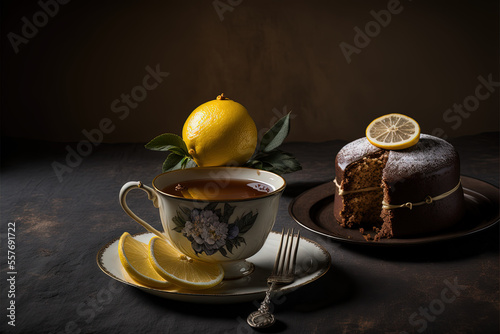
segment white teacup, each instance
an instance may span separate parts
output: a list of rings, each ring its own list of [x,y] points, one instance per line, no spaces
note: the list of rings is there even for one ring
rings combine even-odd
[[[153,181],[153,189],[137,181],[127,182],[122,188],[119,196],[122,207],[127,214],[149,231],[172,242],[181,252],[188,256],[205,262],[218,263],[224,267],[225,279],[239,278],[251,274],[254,265],[245,260],[260,250],[268,236],[274,224],[278,209],[279,201],[286,184],[285,180],[280,176],[271,172],[249,168],[235,167],[199,167],[168,172],[158,175]],[[233,200],[200,200],[190,199],[161,191],[170,185],[198,179],[210,179],[221,188],[230,180],[244,180],[261,182],[271,187],[271,191],[258,197]],[[163,233],[157,230],[133,213],[127,205],[126,200],[127,193],[136,187],[148,193],[148,197],[159,210],[163,229]]]

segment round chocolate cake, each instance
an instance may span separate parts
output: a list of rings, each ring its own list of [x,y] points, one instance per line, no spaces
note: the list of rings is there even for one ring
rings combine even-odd
[[[403,150],[385,150],[372,145],[365,137],[354,141],[343,147],[337,155],[335,162],[336,167],[334,211],[335,218],[342,227],[360,228],[366,239],[378,240],[382,238],[413,236],[427,234],[447,228],[458,222],[464,213],[463,191],[460,182],[460,167],[458,154],[452,145],[437,137],[421,134],[419,142],[415,145]]]

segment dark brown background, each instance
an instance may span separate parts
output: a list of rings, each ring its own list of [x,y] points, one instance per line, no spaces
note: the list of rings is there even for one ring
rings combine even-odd
[[[499,52],[498,1],[474,1],[437,3],[433,1],[401,0],[402,12],[391,17],[391,22],[348,64],[339,46],[342,41],[354,45],[355,26],[362,28],[373,18],[370,12],[387,9],[388,1],[243,1],[224,13],[221,20],[211,1],[73,1],[59,7],[58,13],[32,38],[15,53],[7,37],[9,32],[21,34],[23,16],[31,19],[41,9],[36,1],[21,4],[13,1],[2,2],[2,135],[56,141],[79,141],[83,139],[82,130],[96,129],[103,118],[111,119],[116,128],[104,137],[104,142],[145,142],[162,132],[180,133],[185,119],[194,108],[222,92],[246,106],[260,129],[266,128],[286,111],[293,110],[292,129],[288,141],[322,141],[334,139],[350,140],[363,136],[365,127],[373,118],[389,112],[401,112],[415,117],[425,133],[441,127],[447,136],[454,137],[499,129],[499,103],[497,90],[455,130],[443,118],[443,112],[475,92],[479,76],[487,77],[490,73],[497,82]],[[111,102],[141,84],[148,65],[154,68],[157,64],[170,75],[121,121],[111,109]]]
[[[338,46],[342,41],[353,44],[354,26],[362,27],[372,19],[369,11],[386,9],[388,1],[243,1],[220,20],[211,1],[97,1],[73,0],[59,7],[59,11],[16,55],[7,37],[10,32],[21,33],[23,17],[30,18],[41,9],[36,1],[0,1],[1,29],[1,108],[0,210],[3,228],[10,222],[17,222],[16,328],[7,325],[7,265],[0,266],[1,333],[60,333],[73,324],[74,332],[91,333],[221,333],[250,332],[243,319],[257,308],[258,301],[232,305],[198,305],[160,299],[119,283],[111,297],[103,302],[99,300],[113,282],[95,263],[97,250],[126,231],[134,234],[144,230],[124,213],[117,200],[120,187],[130,179],[149,183],[160,172],[164,154],[143,149],[143,143],[162,132],[179,132],[186,117],[197,106],[223,92],[245,105],[261,130],[286,111],[293,109],[292,131],[283,149],[296,155],[304,170],[285,175],[288,184],[281,200],[274,231],[299,226],[289,217],[288,206],[299,194],[332,180],[335,155],[348,141],[363,136],[366,125],[375,117],[390,112],[404,112],[418,119],[425,133],[441,127],[450,138],[460,155],[462,174],[498,185],[498,133],[499,125],[499,88],[456,130],[443,120],[444,111],[475,93],[479,75],[500,81],[498,73],[499,48],[498,1],[447,2],[402,0],[403,11],[348,64]],[[375,249],[344,245],[302,228],[302,235],[326,247],[332,258],[332,269],[321,279],[290,294],[275,309],[279,324],[267,332],[294,333],[392,333],[415,332],[421,328],[409,322],[411,315],[436,300],[446,286],[444,282],[456,279],[465,289],[428,327],[426,333],[496,333],[499,327],[498,300],[498,226],[465,238],[423,247]],[[85,140],[82,131],[96,128],[107,117],[116,128],[102,137],[107,142],[138,142],[131,144],[105,144],[72,165],[59,179],[52,166],[56,162],[68,166],[68,147],[74,151],[79,145],[65,142]],[[148,65],[171,74],[121,121],[111,109],[111,102],[141,84]],[[134,195],[133,211],[158,227],[158,213],[142,193]],[[0,263],[7,263],[7,247],[0,249]],[[7,231],[2,229],[0,246],[7,245]],[[92,302],[98,310],[89,314]],[[313,144],[303,141],[326,141]]]

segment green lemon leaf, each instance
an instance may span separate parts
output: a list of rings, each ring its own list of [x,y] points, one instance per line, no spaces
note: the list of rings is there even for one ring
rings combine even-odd
[[[289,133],[290,127],[290,113],[276,122],[264,135],[260,143],[258,151],[261,152],[268,152],[273,150],[280,146]]]
[[[302,169],[301,165],[297,159],[290,153],[276,149],[269,152],[260,152],[253,157],[250,161],[245,164],[246,167],[256,168],[261,169],[279,174],[284,174],[294,172]]]
[[[175,146],[171,146],[173,147],[169,148],[169,151],[178,155],[183,156],[189,157],[189,154],[188,154],[181,148]]]
[[[174,153],[170,153],[165,160],[162,167],[162,172],[165,172],[173,170],[180,169],[182,164],[183,156],[178,155]]]
[[[263,163],[261,161],[253,159],[252,159],[243,165],[243,166],[252,168],[257,169],[262,169]]]
[[[197,167],[197,165],[190,157],[186,156],[185,156],[181,162],[181,167],[182,169],[189,168]]]
[[[167,134],[162,134],[156,137],[144,146],[148,149],[152,150],[161,151],[176,150],[176,153],[181,152],[183,153],[178,155],[188,155],[188,151],[187,147],[185,143],[181,137],[177,135],[169,133],[165,133]]]

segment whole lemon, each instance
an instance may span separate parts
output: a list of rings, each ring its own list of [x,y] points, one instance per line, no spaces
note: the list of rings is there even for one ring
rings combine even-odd
[[[189,152],[198,166],[202,167],[230,165],[239,165],[245,163],[251,157],[255,150],[257,143],[257,130],[254,121],[248,113],[245,107],[221,94],[214,100],[205,103],[196,108],[187,119],[183,127],[182,136]]]

